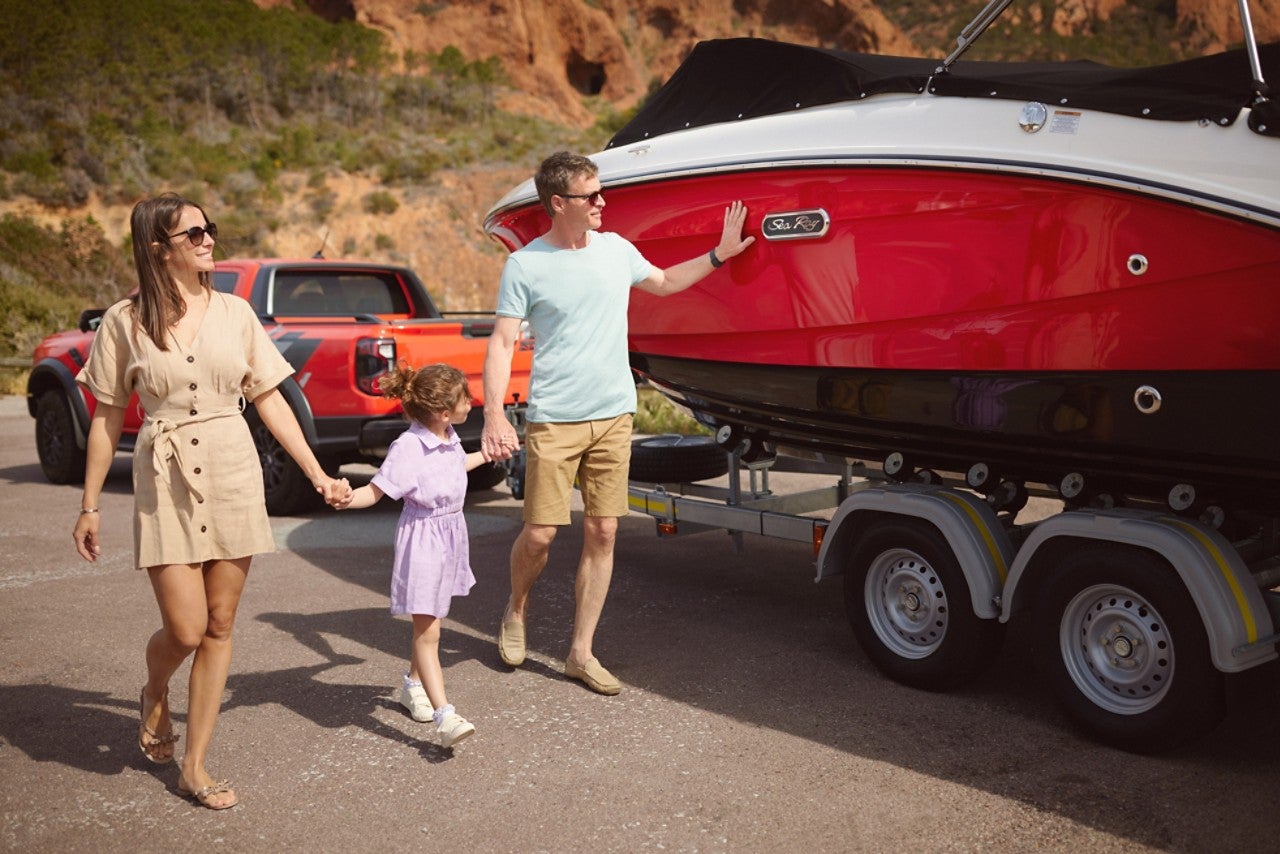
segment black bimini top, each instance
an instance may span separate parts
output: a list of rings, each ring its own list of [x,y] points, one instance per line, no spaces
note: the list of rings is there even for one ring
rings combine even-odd
[[[1249,124],[1257,133],[1280,137],[1280,101],[1272,100],[1254,104],[1256,93],[1248,55],[1242,49],[1160,66],[1137,68],[1117,68],[1089,61],[1058,62],[957,61],[944,74],[936,74],[940,60],[858,53],[749,38],[702,41],[698,43],[669,80],[609,142],[607,148],[630,144],[678,130],[781,113],[826,104],[857,100],[883,93],[922,93],[926,85],[938,96],[983,97],[1039,102],[1159,120],[1207,120],[1224,126],[1233,123],[1243,107],[1255,106]],[[1263,76],[1268,81],[1280,80],[1280,42],[1258,47]]]

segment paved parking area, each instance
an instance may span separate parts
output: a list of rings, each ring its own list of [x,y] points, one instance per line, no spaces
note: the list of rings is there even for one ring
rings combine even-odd
[[[658,541],[649,518],[633,516],[622,524],[615,580],[596,651],[625,686],[617,698],[599,697],[559,675],[568,640],[577,529],[564,533],[534,597],[528,664],[514,672],[498,661],[493,638],[506,594],[506,559],[520,508],[502,488],[475,498],[468,509],[477,586],[446,623],[442,652],[451,697],[479,732],[453,752],[443,750],[389,698],[408,654],[409,623],[388,616],[386,594],[396,507],[275,520],[280,552],[256,559],[236,628],[236,653],[209,768],[234,782],[243,804],[223,814],[200,809],[175,795],[176,769],[147,765],[135,746],[143,642],[159,621],[146,577],[131,568],[129,462],[118,457],[102,504],[108,555],[92,566],[75,556],[70,537],[79,489],[47,485],[40,474],[24,400],[0,397],[0,847],[24,851],[203,851],[207,850],[742,851],[1274,851],[1280,676],[1268,667],[1235,682],[1231,718],[1206,740],[1164,757],[1135,757],[1093,744],[1074,734],[1037,684],[1024,633],[1014,626],[1003,654],[976,684],[947,696],[911,690],[882,679],[857,650],[845,620],[839,582],[815,583],[805,547],[751,537],[738,555],[721,533]],[[179,731],[186,697],[184,668],[171,689]]]

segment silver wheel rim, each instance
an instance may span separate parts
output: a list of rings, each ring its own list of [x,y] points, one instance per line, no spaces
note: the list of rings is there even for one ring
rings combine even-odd
[[[1066,606],[1060,624],[1059,639],[1062,656],[1069,676],[1086,699],[1099,708],[1115,714],[1133,715],[1148,711],[1159,705],[1172,683],[1175,662],[1173,642],[1162,617],[1149,602],[1129,589],[1115,585],[1094,585],[1081,591]]]
[[[864,588],[864,601],[871,626],[883,645],[899,657],[916,660],[925,658],[934,653],[944,640],[949,620],[949,606],[946,591],[938,575],[927,561],[917,553],[908,549],[896,548],[881,552],[870,564]]]

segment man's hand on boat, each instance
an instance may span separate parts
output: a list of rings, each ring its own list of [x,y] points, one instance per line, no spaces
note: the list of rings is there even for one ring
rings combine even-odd
[[[704,278],[714,270],[740,254],[755,242],[755,236],[742,237],[742,231],[748,210],[741,200],[735,200],[725,209],[723,230],[718,244],[710,251],[665,269],[654,268],[649,277],[637,284],[640,289],[659,296],[667,296],[684,290]]]

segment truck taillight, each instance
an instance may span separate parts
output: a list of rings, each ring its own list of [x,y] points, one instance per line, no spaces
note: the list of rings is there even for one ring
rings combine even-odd
[[[356,385],[362,391],[371,395],[378,395],[377,380],[396,364],[396,345],[394,339],[384,338],[361,338],[356,341],[355,361]]]

